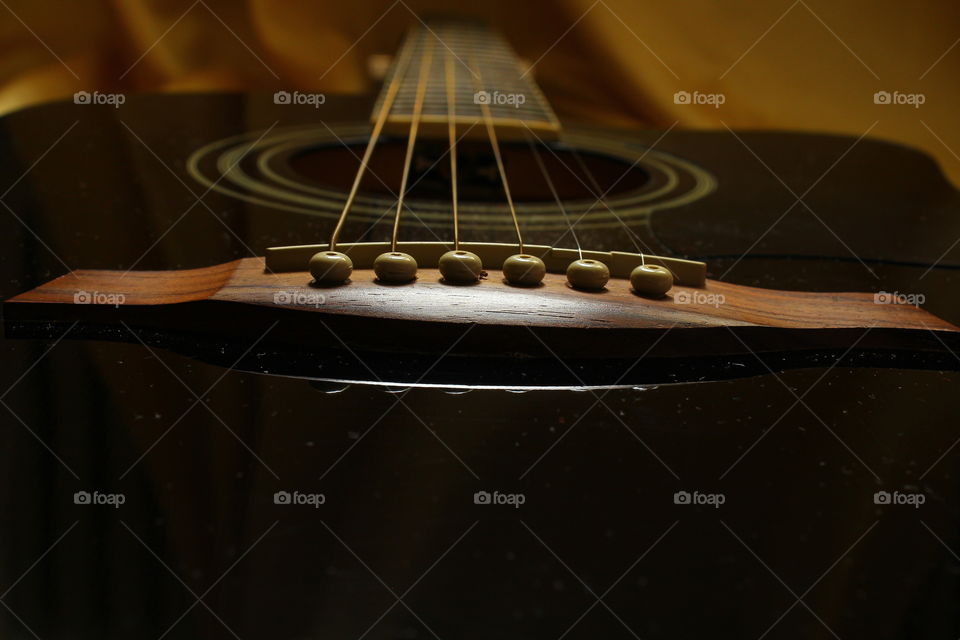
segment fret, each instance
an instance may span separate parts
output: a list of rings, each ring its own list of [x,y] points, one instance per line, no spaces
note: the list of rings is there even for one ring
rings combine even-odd
[[[405,134],[413,123],[418,85],[418,70],[424,54],[432,39],[433,53],[428,65],[427,80],[420,120],[422,137],[440,138],[447,135],[450,118],[447,101],[452,93],[456,115],[453,119],[457,134],[472,138],[485,138],[483,104],[485,100],[492,122],[501,138],[508,139],[524,139],[527,127],[543,139],[556,139],[561,128],[555,114],[536,83],[529,76],[523,77],[524,70],[509,44],[498,34],[483,25],[473,23],[440,21],[429,23],[429,29],[417,23],[408,33],[397,57],[409,56],[410,62],[399,73],[396,63],[392,64],[386,76],[383,88],[373,110],[373,120],[379,115],[388,89],[394,84],[395,96],[386,119],[384,131],[395,134]],[[445,60],[448,56],[453,58],[453,90],[448,92]]]

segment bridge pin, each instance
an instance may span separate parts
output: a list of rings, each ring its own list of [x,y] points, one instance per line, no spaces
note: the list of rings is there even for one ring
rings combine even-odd
[[[571,263],[568,267],[566,273],[569,284],[576,289],[597,290],[603,289],[609,280],[610,274],[608,267],[601,261],[590,259],[580,259]]]
[[[660,298],[673,286],[673,277],[669,270],[659,265],[644,264],[634,268],[630,275],[630,281],[635,293],[644,296]]]
[[[469,284],[478,281],[483,269],[482,261],[479,256],[469,251],[456,250],[444,253],[439,260],[438,267],[445,281],[455,284]]]
[[[416,279],[418,266],[416,260],[409,254],[398,252],[389,252],[379,255],[375,260],[373,266],[377,279],[385,283],[396,284],[406,283]]]
[[[516,254],[507,258],[503,264],[502,271],[505,278],[509,284],[520,286],[534,286],[539,284],[544,278],[546,271],[543,261],[539,258],[535,256],[524,254]]]
[[[349,279],[353,269],[353,264],[351,260],[346,254],[334,251],[322,251],[313,255],[309,261],[309,270],[316,283],[320,285],[331,286],[343,284]]]

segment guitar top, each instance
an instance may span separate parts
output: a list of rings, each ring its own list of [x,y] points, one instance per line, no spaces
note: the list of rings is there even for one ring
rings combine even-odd
[[[0,274],[11,478],[3,501],[28,530],[71,530],[38,584],[9,575],[10,604],[32,622],[62,612],[41,637],[160,637],[173,621],[171,637],[364,637],[375,629],[393,637],[601,637],[760,636],[796,598],[813,615],[810,629],[783,613],[781,624],[813,637],[954,637],[958,506],[956,421],[960,341],[960,195],[926,154],[879,139],[764,131],[623,130],[565,121],[495,29],[462,21],[413,22],[376,96],[209,93],[128,96],[122,104],[50,103],[2,117]],[[36,557],[43,551],[27,534],[9,537],[7,555]],[[145,580],[161,560],[196,588]],[[216,617],[186,615],[176,618],[197,597]],[[96,495],[115,497],[93,516]]]
[[[251,330],[235,317],[262,318],[262,311],[235,311],[234,304],[276,307],[278,318],[307,310],[355,335],[360,325],[368,336],[341,345],[323,333],[318,346],[439,356],[447,349],[446,334],[429,331],[431,324],[452,321],[491,325],[486,355],[575,356],[586,350],[598,358],[683,355],[690,358],[757,352],[796,356],[834,348],[922,354],[933,368],[952,361],[956,330],[947,296],[931,295],[929,308],[922,284],[950,275],[957,262],[935,242],[933,229],[957,224],[958,194],[917,154],[877,142],[770,134],[712,134],[658,135],[651,143],[619,134],[565,128],[505,42],[492,30],[468,22],[441,22],[411,28],[372,107],[369,137],[362,143],[366,125],[269,126],[199,144],[164,159],[150,142],[134,136],[186,194],[197,198],[164,235],[180,230],[183,218],[197,207],[220,222],[245,253],[266,253],[266,265],[255,276],[246,264],[237,281],[217,280],[223,289],[183,287],[204,272],[145,272],[161,250],[152,246],[112,274],[71,276],[6,302],[10,335],[49,336],[73,322],[100,327],[128,325],[159,331],[204,332],[186,302],[220,303],[223,325]],[[261,206],[272,220],[298,219],[278,233],[256,215],[257,231],[242,239],[204,198],[212,192],[224,196],[235,212]],[[735,340],[673,338],[689,348],[647,352],[667,332],[726,326]],[[517,326],[566,329],[550,354],[525,351]],[[741,277],[756,262],[776,262],[776,292],[758,292],[739,284],[769,285]],[[916,275],[916,283],[883,289],[877,272],[894,268]],[[800,197],[788,182],[829,160],[826,169]],[[280,92],[273,97],[277,110],[320,104]],[[184,266],[217,265],[214,247],[198,250]],[[786,179],[762,158],[771,143],[779,146],[771,163],[790,162]],[[861,341],[861,333],[877,327],[890,339]],[[226,335],[216,322],[208,322],[213,344]],[[793,288],[825,291],[820,297],[788,291]],[[391,335],[389,350],[369,336]],[[150,318],[144,308],[173,305]],[[117,118],[113,124],[133,133],[133,125]],[[131,201],[113,210],[142,210]],[[924,225],[906,222],[920,210]],[[446,381],[452,384],[477,383],[469,377]]]

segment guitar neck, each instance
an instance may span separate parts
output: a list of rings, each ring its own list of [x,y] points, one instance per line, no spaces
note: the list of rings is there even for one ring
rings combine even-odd
[[[542,139],[556,139],[561,128],[555,114],[539,88],[504,38],[483,24],[458,21],[438,21],[423,25],[419,23],[409,31],[389,70],[372,114],[373,121],[380,115],[385,102],[390,102],[384,130],[390,133],[402,134],[408,130],[417,113],[418,94],[421,97],[420,130],[423,136],[440,138],[447,135],[449,122],[454,122],[458,134],[473,138],[485,137],[485,117],[489,117],[499,136],[508,139],[521,139],[531,132]]]

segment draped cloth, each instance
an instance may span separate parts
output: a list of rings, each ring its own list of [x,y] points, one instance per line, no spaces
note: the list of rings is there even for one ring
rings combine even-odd
[[[467,15],[482,18],[502,30],[533,71],[561,118],[622,126],[798,130],[874,136],[918,147],[933,155],[954,183],[960,183],[960,134],[954,109],[960,102],[960,3],[930,0],[921,5],[890,1],[758,0],[490,0],[466,3],[421,0],[345,2],[282,0],[7,0],[0,10],[0,113],[40,102],[68,97],[78,90],[119,92],[300,89],[334,93],[374,92],[378,86],[367,70],[372,56],[394,52],[404,28],[423,15]],[[874,103],[875,92],[923,95],[922,105]],[[675,93],[722,94],[723,105],[676,103]]]

